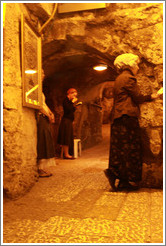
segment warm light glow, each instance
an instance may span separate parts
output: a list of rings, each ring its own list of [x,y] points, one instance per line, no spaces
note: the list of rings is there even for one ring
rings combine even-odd
[[[61,13],[66,13],[78,11],[84,11],[88,10],[97,9],[106,8],[106,3],[75,3],[77,4],[69,3],[58,3],[58,12]]]
[[[38,72],[35,70],[26,70],[25,73],[28,74],[34,74]]]
[[[26,93],[26,97],[38,88],[39,85],[38,84],[32,88],[27,92]]]
[[[98,71],[103,71],[107,69],[107,65],[103,64],[99,65],[96,66],[92,68],[95,70]]]
[[[5,22],[6,8],[6,3],[3,3],[3,27],[5,26]]]

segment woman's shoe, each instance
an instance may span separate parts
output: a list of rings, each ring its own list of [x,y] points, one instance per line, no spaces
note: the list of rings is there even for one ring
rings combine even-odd
[[[49,173],[41,169],[39,169],[39,177],[48,177],[52,176],[52,173]]]
[[[117,191],[117,189],[115,185],[116,178],[112,173],[110,169],[106,169],[105,168],[104,173],[108,180],[112,189],[112,191]]]
[[[134,184],[132,185],[129,181],[129,185],[128,190],[130,191],[134,190],[132,191],[137,190],[140,188],[138,184]]]
[[[64,155],[64,159],[73,160],[77,158],[71,157],[65,157]]]
[[[118,185],[118,190],[120,191],[124,190],[131,191],[138,190],[139,188],[139,186],[137,185],[131,185],[128,181],[124,181],[126,182],[120,180],[120,181]]]

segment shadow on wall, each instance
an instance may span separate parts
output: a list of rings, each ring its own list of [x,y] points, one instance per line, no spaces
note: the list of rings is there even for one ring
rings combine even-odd
[[[141,128],[142,147],[143,151],[143,158],[146,163],[150,165],[152,161],[152,159],[155,163],[157,162],[158,164],[162,164],[163,158],[163,154],[162,156],[163,151],[163,147],[161,142],[159,143],[157,143],[157,138],[155,138],[155,142],[153,144],[153,139],[152,137],[150,138],[151,133],[150,135],[149,131],[151,131],[151,129]],[[153,146],[154,145],[156,146]]]
[[[97,144],[102,141],[102,124],[106,124],[109,123],[110,119],[110,114],[112,109],[113,103],[113,90],[114,82],[112,81],[108,81],[99,84],[93,87],[83,95],[81,97],[82,102],[83,100],[83,105],[77,109],[75,113],[74,130],[74,134],[76,138],[80,138],[82,142],[82,148],[85,149],[93,146]]]
[[[147,187],[152,188],[150,187],[157,188],[162,188],[163,186],[163,147],[162,143],[160,139],[162,138],[162,133],[161,131],[161,136],[156,137],[156,134],[153,139],[152,134],[154,133],[152,132],[156,130],[152,130],[147,128],[141,128],[142,147],[143,151],[143,166],[142,177],[142,181],[141,183],[142,187]]]

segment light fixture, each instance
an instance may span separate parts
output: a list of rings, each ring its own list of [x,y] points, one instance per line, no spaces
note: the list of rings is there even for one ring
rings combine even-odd
[[[98,71],[102,71],[106,70],[108,66],[105,64],[100,64],[98,65],[93,67],[94,70]]]
[[[38,72],[35,70],[26,70],[25,73],[28,74],[34,74]]]

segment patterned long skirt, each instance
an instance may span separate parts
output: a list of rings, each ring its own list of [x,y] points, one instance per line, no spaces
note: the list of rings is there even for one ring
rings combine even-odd
[[[137,118],[136,117],[132,117],[125,115],[123,115],[123,116],[117,119],[115,119],[111,127],[111,136],[110,149],[109,164],[109,168],[114,175],[119,179],[121,180],[125,180],[134,182],[141,181],[142,173],[142,158],[141,137],[139,123]]]

